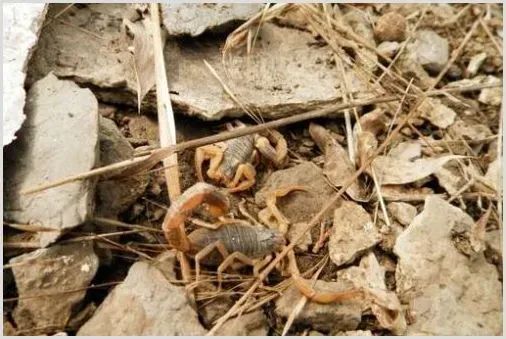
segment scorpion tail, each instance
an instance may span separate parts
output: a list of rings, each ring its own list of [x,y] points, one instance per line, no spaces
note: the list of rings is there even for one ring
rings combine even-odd
[[[188,252],[191,246],[184,229],[184,222],[189,215],[197,208],[206,203],[209,213],[215,217],[222,216],[228,212],[228,202],[225,196],[214,186],[203,182],[199,182],[191,187],[173,202],[167,212],[163,222],[162,227],[168,242],[171,246],[183,252]]]

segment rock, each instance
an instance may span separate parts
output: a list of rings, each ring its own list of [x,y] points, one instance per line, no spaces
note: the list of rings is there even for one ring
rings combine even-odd
[[[265,207],[265,199],[267,193],[283,186],[294,185],[308,186],[309,192],[293,192],[283,198],[279,199],[277,205],[281,212],[285,214],[291,223],[307,222],[317,213],[321,210],[321,207],[331,199],[334,193],[334,189],[328,184],[320,168],[310,162],[305,162],[290,168],[277,171],[271,174],[262,188],[255,195],[255,203],[261,207]]]
[[[294,324],[307,325],[318,331],[328,332],[331,331],[338,331],[355,330],[360,322],[361,318],[361,305],[360,301],[354,300],[348,300],[339,303],[323,304],[308,301],[305,306],[294,321]],[[276,306],[275,311],[276,315],[285,319],[292,313],[295,303],[302,297],[296,286],[292,285],[274,302]],[[349,281],[325,282],[327,281],[317,280],[314,288],[320,292],[334,292],[347,290],[353,288],[353,283]]]
[[[424,67],[430,73],[437,73],[441,71],[449,59],[449,45],[447,39],[443,38],[433,31],[429,30],[419,30],[416,34],[415,42],[408,44],[407,49],[413,59]]]
[[[405,39],[406,28],[406,24],[405,19],[402,15],[396,12],[390,12],[381,16],[378,20],[375,27],[374,32],[376,39],[381,42],[386,41],[401,41]]]
[[[405,226],[409,225],[417,214],[417,210],[416,207],[410,204],[402,202],[392,202],[387,205],[387,210],[392,216],[396,220],[401,224]]]
[[[77,334],[78,336],[97,335],[103,336],[110,335],[124,336],[129,335],[141,336],[146,335],[159,336],[184,335],[204,335],[206,331],[199,322],[197,315],[188,303],[185,294],[184,288],[172,285],[168,280],[175,279],[174,264],[175,256],[172,251],[164,253],[156,262],[139,261],[132,265],[124,282],[114,288],[99,307],[93,317],[81,327]]]
[[[61,245],[56,245],[46,249],[41,249],[13,258],[9,262],[12,266],[13,271],[19,296],[18,304],[13,313],[13,317],[17,325],[18,330],[33,330],[32,335],[64,330],[74,310],[84,298],[86,294],[86,289],[97,272],[99,261],[93,249],[93,244],[89,242]],[[73,293],[66,293],[72,290],[80,290]],[[40,295],[50,295],[42,297]]]
[[[502,270],[502,232],[499,228],[499,230],[495,230],[491,231],[485,233],[486,255],[491,259],[493,263],[499,266],[500,270]]]
[[[391,58],[393,58],[399,50],[401,45],[397,42],[393,41],[384,41],[377,46],[377,50],[383,54]]]
[[[96,214],[105,217],[115,217],[126,210],[144,193],[149,181],[149,177],[146,171],[135,175],[115,180],[100,181],[97,185],[97,194],[98,200]],[[125,160],[132,159],[134,155],[134,149],[127,140],[123,136],[113,121],[109,119],[101,117],[99,129],[101,166],[104,166]]]
[[[381,236],[376,229],[368,213],[358,204],[350,201],[341,201],[341,205],[334,210],[334,222],[328,243],[330,259],[338,266],[351,263],[360,255],[365,251],[371,248],[381,241]]]
[[[267,318],[262,310],[258,310],[253,312],[241,315],[241,316],[229,319],[223,325],[215,334],[217,336],[267,336],[269,329]]]
[[[7,318],[4,312],[3,321],[3,335],[6,336],[15,336],[16,334],[16,330],[11,323]]]
[[[389,153],[389,156],[398,159],[410,161],[421,157],[421,146],[420,142],[414,141],[405,141],[407,142],[402,142],[392,148]]]
[[[478,101],[487,105],[500,106],[502,102],[502,87],[497,87],[495,88],[486,88],[482,90],[478,98]],[[483,83],[491,85],[494,84],[501,84],[501,80],[499,78],[492,76],[487,76]]]
[[[4,149],[4,178],[6,179],[4,189],[4,219],[23,224],[37,223],[47,227],[58,229],[58,232],[40,232],[40,246],[44,247],[55,241],[62,231],[79,225],[89,218],[93,210],[92,205],[95,187],[94,180],[81,180],[37,193],[25,195],[20,193],[24,190],[34,188],[46,183],[91,170],[97,162],[98,138],[98,105],[95,97],[90,90],[79,88],[75,83],[65,80],[59,80],[50,73],[47,77],[35,83],[29,91],[26,110],[28,118],[23,127],[21,138]]]
[[[431,124],[440,128],[444,129],[448,127],[453,124],[457,115],[455,111],[447,106],[441,103],[441,100],[437,99],[429,98],[421,105],[419,109],[421,112],[420,116],[428,120]]]
[[[306,223],[295,223],[291,225],[290,225],[288,230],[287,237],[290,243],[292,243],[299,235],[304,229],[306,225]],[[298,251],[303,252],[307,252],[309,247],[313,243],[312,240],[311,233],[306,231],[302,238],[297,244],[295,247],[296,252]]]
[[[21,126],[25,118],[23,111],[25,104],[25,96],[24,83],[26,75],[26,66],[32,54],[34,45],[36,45],[39,35],[48,7],[45,3],[35,4],[36,3],[19,6],[13,3],[8,3],[3,6],[3,22],[5,30],[3,36],[3,83],[4,87],[3,100],[3,147],[9,144],[16,139],[15,134]]]
[[[225,294],[212,299],[211,301],[206,302],[201,305],[198,311],[199,315],[201,316],[202,322],[206,327],[211,328],[215,322],[229,310],[234,305],[234,301],[230,295]],[[215,290],[217,294],[218,292],[215,286],[211,284],[206,284],[205,288],[209,287],[211,291]]]
[[[261,10],[265,6],[260,3],[238,3],[234,4],[218,3],[167,3],[162,5],[162,20],[165,27],[170,35],[190,35],[194,37],[199,35],[206,31],[217,31],[222,33],[228,29],[238,26],[238,22],[248,20]]]
[[[361,306],[363,311],[370,309],[377,319],[381,328],[387,329],[398,335],[402,335],[406,330],[406,323],[401,305],[395,293],[387,289],[385,282],[385,271],[380,265],[374,253],[370,252],[361,259],[359,267],[355,266],[342,270],[338,272],[338,280],[352,281],[354,286],[362,288],[368,292],[368,297],[363,299]]]
[[[131,135],[133,138],[142,139],[147,139],[149,144],[150,145],[159,147],[159,130],[157,121],[154,119],[145,115],[136,115],[129,117],[128,127]]]
[[[433,83],[435,79],[431,78],[427,72],[418,61],[416,57],[409,53],[403,52],[398,58],[397,65],[398,69],[402,70],[402,73],[405,77],[414,78],[419,81],[415,82],[421,89],[428,89]],[[412,131],[408,128],[407,128],[408,133]]]
[[[224,93],[222,87],[202,61],[206,60],[241,100],[243,104],[269,119],[298,114],[331,103],[339,102],[342,95],[337,88],[340,82],[339,74],[330,70],[335,66],[325,63],[315,63],[316,59],[327,60],[332,50],[327,46],[316,46],[310,33],[266,23],[260,31],[253,54],[248,55],[243,51],[234,54],[233,63],[227,62],[227,77],[224,71],[222,60],[223,37],[218,36],[208,43],[197,43],[186,40],[168,40],[164,51],[171,99],[174,111],[208,120],[217,120],[226,116],[236,117],[244,115],[244,111]],[[127,41],[122,30],[121,19],[129,12],[126,4],[91,4],[82,8],[72,7],[58,18],[70,25],[56,21],[43,28],[38,47],[29,66],[28,85],[52,70],[57,76],[71,78],[85,86],[92,86],[96,95],[102,102],[137,106],[136,81]],[[353,81],[350,89],[358,99],[373,96],[351,70],[349,76]],[[142,109],[156,109],[156,96],[153,90],[146,95],[142,105]],[[48,14],[49,18],[63,9],[63,5],[51,5]],[[100,35],[101,40],[84,34],[73,25]]]
[[[486,59],[487,58],[487,54],[486,52],[482,52],[472,57],[465,72],[466,76],[466,77],[470,78],[475,76],[481,66]]]
[[[456,138],[463,138],[467,140],[475,141],[479,141],[487,138],[492,136],[492,132],[488,126],[472,121],[457,120],[450,128],[450,132],[454,134]]]
[[[397,240],[394,251],[399,258],[396,272],[397,292],[403,302],[410,302],[411,308],[415,315],[415,322],[409,325],[407,334],[422,333],[429,335],[500,335],[502,331],[502,286],[498,279],[498,275],[494,266],[487,263],[482,254],[477,254],[473,260],[462,254],[456,249],[452,241],[452,232],[471,229],[473,218],[436,196],[428,196],[422,213],[416,216],[412,223]]]

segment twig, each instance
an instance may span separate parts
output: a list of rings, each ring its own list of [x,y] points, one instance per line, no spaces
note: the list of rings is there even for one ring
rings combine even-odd
[[[151,3],[151,7],[153,42],[155,64],[157,104],[160,139],[160,145],[163,147],[171,146],[176,144],[176,131],[174,117],[174,113],[172,109],[169,93],[161,37],[159,7],[159,3]],[[172,202],[181,194],[181,190],[179,180],[179,170],[178,166],[177,153],[174,153],[163,160],[164,167],[166,167],[165,174],[166,182],[168,189],[169,198]]]
[[[72,182],[91,178],[108,174],[109,172],[123,170],[121,174],[125,176],[134,174],[142,170],[153,168],[159,162],[174,152],[179,152],[188,149],[202,146],[264,131],[308,120],[324,117],[330,114],[336,114],[347,108],[358,107],[400,100],[402,99],[397,96],[384,96],[384,97],[362,100],[353,101],[348,104],[335,104],[319,109],[284,118],[279,119],[262,124],[251,126],[210,136],[183,142],[172,146],[160,148],[152,152],[150,156],[141,157],[116,163],[86,172],[75,175],[36,187],[21,191],[21,194],[31,194]],[[428,91],[427,96],[441,95],[444,91],[455,91],[459,92],[474,91],[486,88],[495,88],[502,87],[502,84],[487,84],[456,88],[449,88],[444,90]]]
[[[488,27],[487,22],[486,24],[482,18],[479,19],[479,20],[482,27],[498,52],[501,56],[502,57],[503,55],[503,51],[490,31]]]

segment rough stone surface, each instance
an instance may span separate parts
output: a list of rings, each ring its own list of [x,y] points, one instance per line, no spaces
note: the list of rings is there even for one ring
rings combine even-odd
[[[496,106],[500,106],[502,102],[502,97],[503,95],[501,86],[494,88],[486,88],[481,91],[477,100],[485,104]],[[500,84],[501,80],[494,76],[487,76],[483,83],[491,85],[494,84]]]
[[[411,55],[411,57],[424,67],[427,71],[436,73],[442,70],[449,58],[449,44],[447,39],[443,38],[433,31],[429,30],[419,30],[416,34],[415,42],[408,44],[407,48]]]
[[[258,310],[253,312],[241,315],[240,317],[237,317],[227,320],[219,330],[214,334],[217,336],[267,336],[269,329],[269,325],[266,316],[262,310]]]
[[[146,188],[149,181],[149,175],[145,172],[130,176],[122,179],[102,181],[97,184],[97,191],[98,201],[96,214],[101,216],[114,217],[128,208],[142,195]],[[128,141],[123,136],[113,121],[109,119],[101,117],[99,129],[100,145],[100,155],[101,165],[103,166],[133,158],[134,150]]]
[[[337,331],[355,330],[360,322],[361,318],[361,301],[353,300],[349,300],[338,303],[328,304],[320,304],[312,302],[308,302],[294,321],[294,324],[309,325],[315,330],[324,332]],[[292,312],[295,304],[302,296],[296,287],[292,285],[276,300],[276,306],[275,311],[277,315],[286,319]],[[327,281],[317,280],[314,288],[318,291],[329,292],[343,291],[353,288],[353,283],[349,281],[325,282]]]
[[[393,41],[384,41],[377,46],[377,50],[389,57],[391,58],[395,56],[395,54],[399,51],[400,47],[400,43]]]
[[[168,40],[165,49],[166,68],[174,111],[214,121],[225,116],[242,116],[245,112],[225,94],[220,84],[201,60],[206,60],[226,82],[243,104],[267,118],[276,118],[300,113],[329,103],[340,102],[339,75],[332,71],[332,65],[320,60],[327,60],[331,54],[330,47],[317,47],[311,34],[294,29],[279,27],[273,24],[265,24],[261,30],[253,53],[247,56],[244,50],[235,54],[231,61],[227,62],[228,78],[223,69],[221,49],[225,41],[215,40],[208,43],[190,41]],[[43,29],[38,47],[30,64],[28,82],[32,82],[53,70],[57,76],[72,78],[85,86],[93,86],[95,94],[104,102],[124,104],[136,106],[136,80],[127,43],[121,28],[121,20],[127,9],[125,4],[91,4],[83,8],[72,8],[61,15],[60,19],[99,35],[101,39],[91,37],[69,25],[54,22]],[[350,91],[356,92],[357,100],[371,95],[354,74],[350,73],[351,82]],[[156,97],[151,90],[143,101],[143,108],[156,108]],[[51,5],[48,16],[54,15],[63,9],[62,5]],[[88,51],[101,51],[94,54]]]
[[[342,201],[340,206],[334,210],[334,224],[330,236],[328,245],[330,258],[335,264],[339,266],[350,263],[366,250],[374,246],[381,241],[381,236],[375,227],[369,214],[358,204],[350,201]]]
[[[287,238],[291,244],[300,234],[304,229],[306,227],[306,223],[295,223],[290,225],[287,234]],[[307,252],[309,247],[312,243],[312,237],[310,232],[305,232],[301,239],[295,247],[295,252],[299,251],[304,253]]]
[[[417,215],[417,211],[416,207],[410,204],[402,202],[392,202],[387,205],[387,210],[392,216],[396,220],[401,224],[405,226],[409,225],[413,219]]]
[[[406,31],[406,25],[405,18],[400,14],[396,12],[390,12],[383,15],[379,18],[375,28],[374,32],[376,39],[381,42],[386,41],[400,41],[404,40]]]
[[[91,215],[95,184],[92,180],[78,181],[30,195],[21,195],[21,191],[63,178],[88,171],[94,167],[97,162],[98,138],[98,106],[96,98],[90,90],[80,88],[71,81],[61,81],[51,74],[34,84],[28,93],[28,97],[26,110],[28,118],[23,127],[21,138],[4,149],[4,203],[4,219],[23,224],[37,223],[45,226],[62,230],[74,227],[84,222]],[[40,232],[40,244],[43,248],[55,240],[60,232]]]
[[[465,73],[467,77],[474,77],[483,63],[486,59],[487,58],[487,54],[486,52],[482,52],[477,54],[471,58],[467,67]]]
[[[86,293],[86,288],[94,277],[99,265],[99,261],[93,250],[93,244],[88,242],[63,245],[58,245],[45,249],[41,249],[14,258],[9,261],[12,267],[20,299],[13,313],[18,330],[33,330],[33,335],[63,330],[72,314],[73,310],[83,299]],[[22,299],[32,296],[48,295],[53,294],[52,296]],[[63,293],[68,290],[83,289],[74,293]]]
[[[424,211],[415,217],[412,223],[397,240],[394,250],[399,259],[396,272],[397,292],[400,298],[409,304],[417,320],[408,327],[408,334],[423,333],[427,335],[502,335],[502,287],[495,267],[487,263],[481,253],[472,259],[460,253],[455,247],[452,241],[452,231],[470,230],[473,221],[470,216],[436,196],[428,196],[425,201]]]
[[[90,335],[107,336],[111,335],[120,336],[132,335],[139,336],[149,336],[204,335],[206,331],[199,322],[197,315],[187,302],[185,295],[184,288],[172,285],[167,279],[174,279],[174,255],[159,259],[156,263],[138,262],[131,267],[125,280],[111,292],[99,307],[93,317],[76,333],[81,336]]]
[[[448,127],[453,124],[457,115],[455,111],[447,106],[441,103],[440,99],[432,99],[427,100],[420,106],[421,116],[422,117],[430,121],[433,125],[443,129]]]
[[[311,219],[332,196],[334,192],[333,188],[328,184],[323,174],[321,169],[311,162],[306,162],[287,169],[277,171],[271,174],[263,187],[255,194],[255,201],[257,205],[264,206],[267,193],[283,186],[296,185],[307,186],[310,192],[304,192],[300,191],[291,193],[287,196],[279,199],[277,205],[281,212],[285,214],[292,223],[305,222]]]
[[[450,131],[457,137],[463,138],[469,140],[475,141],[479,141],[487,138],[493,135],[489,127],[484,124],[481,124],[474,121],[457,120],[450,128]]]
[[[24,4],[22,7],[14,3],[5,3],[3,7],[3,86],[4,90],[3,95],[3,146],[7,145],[17,138],[15,134],[22,124],[25,119],[23,112],[25,101],[25,96],[24,83],[26,75],[26,66],[32,54],[33,48],[37,42],[41,27],[47,11],[47,5],[43,3],[37,4]]]
[[[238,25],[238,21],[246,21],[262,9],[264,5],[260,3],[238,3],[234,4],[218,3],[167,3],[162,5],[162,18],[164,26],[170,35],[190,35],[194,37],[199,35],[208,30],[217,31],[222,31],[227,28]]]

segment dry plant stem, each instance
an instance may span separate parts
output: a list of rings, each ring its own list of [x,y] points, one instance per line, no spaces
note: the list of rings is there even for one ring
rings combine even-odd
[[[151,3],[150,8],[152,19],[152,29],[156,79],[157,108],[158,112],[158,118],[160,138],[160,143],[162,147],[172,146],[176,144],[176,131],[174,117],[170,99],[165,67],[161,37],[159,8],[159,4],[155,3]],[[162,161],[166,168],[164,172],[168,189],[169,199],[172,201],[178,197],[181,193],[179,178],[179,170],[178,166],[177,153],[173,153]]]
[[[42,28],[46,27],[63,14],[68,10],[75,4],[73,3],[70,4],[66,6],[66,7],[56,14],[42,26]]]
[[[336,104],[297,115],[279,119],[262,124],[247,127],[206,137],[183,142],[175,145],[162,148],[152,151],[151,155],[137,158],[120,162],[75,175],[36,187],[24,190],[20,194],[31,194],[59,186],[76,181],[101,176],[110,179],[116,176],[125,176],[132,175],[142,170],[150,169],[162,160],[174,152],[179,152],[188,149],[202,146],[264,131],[307,120],[324,117],[330,114],[338,113],[347,108],[366,106],[387,102],[402,100],[397,96],[382,96],[384,97],[370,99],[366,100],[354,101],[348,104]],[[486,88],[495,88],[502,87],[502,84],[488,84],[457,88],[451,88],[440,90],[430,91],[425,94],[432,96],[440,95],[446,91],[451,92],[461,92],[474,91]],[[121,171],[121,175],[112,176],[110,172]]]
[[[401,129],[406,125],[406,123],[416,115],[418,109],[428,96],[428,94],[438,83],[458,56],[476,28],[479,22],[478,19],[473,25],[460,46],[456,49],[451,58],[433,83],[421,97],[410,111],[385,140],[358,170],[345,182],[341,188],[322,208],[307,224],[299,235],[287,246],[283,250],[259,275],[253,284],[249,289],[234,305],[226,314],[219,318],[216,324],[206,335],[214,335],[216,332],[224,323],[253,293],[260,284],[275,267],[295,246],[309,230],[317,224],[330,209],[333,206],[337,203],[346,190],[372,163],[375,158],[382,153],[394,138],[399,134]]]
[[[481,18],[479,20],[482,27],[498,52],[501,56],[502,58],[503,56],[503,51],[490,31],[486,22]]]

